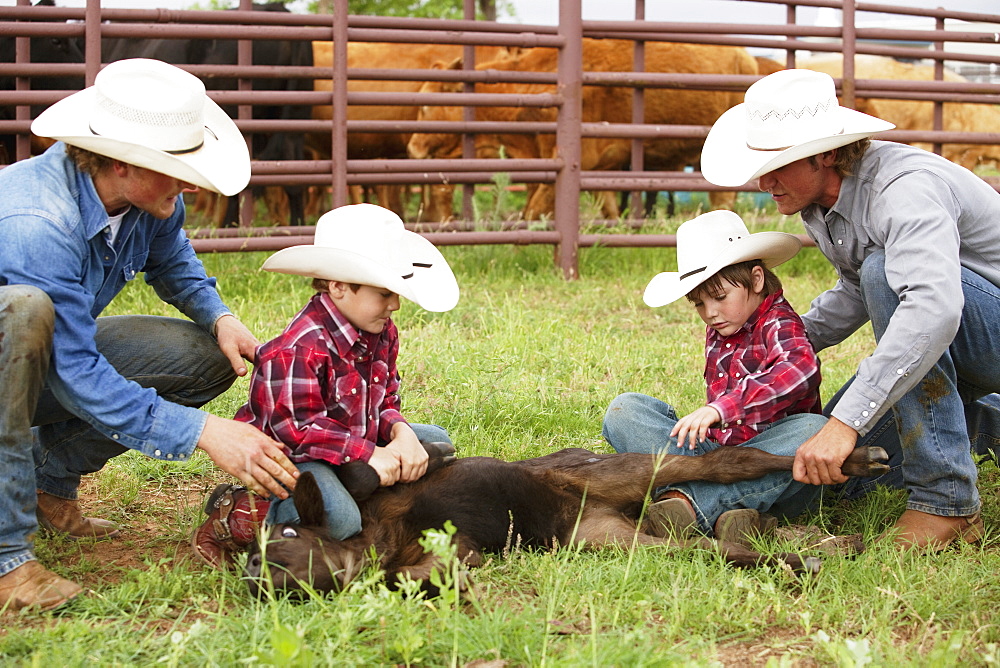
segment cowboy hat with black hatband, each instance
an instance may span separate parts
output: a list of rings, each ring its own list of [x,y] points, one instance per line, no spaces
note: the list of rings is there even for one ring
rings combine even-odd
[[[246,141],[230,117],[208,97],[202,81],[181,69],[157,60],[136,58],[108,64],[96,77],[94,85],[56,102],[32,122],[31,131],[38,136],[52,138],[92,152],[173,177],[185,182],[230,196],[245,189],[250,177],[250,160]]]
[[[707,213],[685,222],[678,228],[676,236],[678,271],[658,273],[648,284],[643,295],[644,302],[651,307],[663,306],[686,295],[726,266],[750,260],[761,260],[766,267],[771,268],[791,259],[801,248],[801,241],[792,234],[770,231],[751,234],[740,216],[729,210],[718,210]]]
[[[373,204],[358,204],[339,207],[326,213],[318,220],[313,244],[295,246],[278,251],[264,262],[264,270],[385,288],[412,301],[428,311],[441,312],[451,310],[459,300],[459,288],[450,266],[435,246],[418,234],[406,230],[400,218],[393,212]]]
[[[792,162],[849,144],[895,127],[892,123],[839,105],[833,79],[827,74],[801,69],[791,69],[773,73],[757,81],[748,88],[744,102],[729,109],[714,123],[704,144],[701,159],[702,175],[711,183],[722,186],[739,186]]]

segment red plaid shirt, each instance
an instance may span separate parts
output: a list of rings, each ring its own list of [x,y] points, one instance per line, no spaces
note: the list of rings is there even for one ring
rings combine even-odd
[[[235,419],[252,424],[284,445],[286,453],[293,462],[325,461],[335,465],[356,459],[369,460],[376,443],[388,443],[393,424],[405,421],[399,411],[399,379],[396,363],[399,345],[397,329],[390,319],[380,335],[357,331],[341,314],[327,294],[316,294],[293,319],[282,334],[259,348],[250,386],[249,401],[235,414]]]
[[[707,404],[717,409],[721,416],[720,426],[709,428],[709,439],[724,445],[738,445],[762,432],[772,423],[789,415],[801,413],[821,413],[819,360],[807,338],[803,322],[779,291],[767,297],[740,330],[725,338],[712,328],[707,327],[705,376],[707,391]]]

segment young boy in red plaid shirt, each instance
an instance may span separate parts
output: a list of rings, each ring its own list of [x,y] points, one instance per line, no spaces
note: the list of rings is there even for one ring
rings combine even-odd
[[[800,319],[782,294],[781,282],[769,269],[795,256],[802,243],[793,235],[777,232],[750,234],[740,216],[730,211],[713,211],[681,224],[677,234],[678,271],[657,274],[645,289],[644,300],[650,307],[662,306],[686,295],[706,324],[706,404],[678,420],[674,407],[644,394],[626,393],[615,398],[606,412],[603,434],[616,451],[700,455],[720,447],[746,445],[781,455],[791,455],[827,422],[821,414],[819,364]],[[723,540],[745,543],[748,535],[774,527],[775,518],[764,511],[793,518],[805,510],[817,497],[822,487],[795,482],[790,472],[780,472],[755,480],[729,484],[690,482],[654,490],[649,514],[654,530],[684,535],[695,529]]]
[[[454,451],[447,433],[442,427],[408,423],[400,413],[399,378],[396,363],[400,340],[390,314],[399,309],[401,295],[430,311],[448,311],[456,305],[460,293],[453,273],[441,253],[420,235],[407,231],[396,214],[378,206],[363,204],[341,207],[326,214],[318,220],[314,244],[287,248],[276,253],[263,264],[266,270],[312,277],[316,293],[280,335],[258,349],[248,400],[234,419],[250,423],[285,446],[286,454],[301,471],[312,471],[323,494],[328,530],[335,539],[345,539],[362,529],[357,504],[342,480],[344,465],[363,460],[373,469],[381,486],[416,480],[428,470],[427,445]],[[209,498],[205,508],[210,518],[192,536],[192,546],[202,559],[215,567],[232,562],[233,552],[247,546],[264,518],[272,524],[299,521],[292,499],[267,501],[232,485],[219,485]]]

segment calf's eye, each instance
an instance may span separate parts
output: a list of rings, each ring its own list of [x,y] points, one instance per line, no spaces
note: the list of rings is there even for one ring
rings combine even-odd
[[[292,527],[283,527],[281,534],[283,538],[297,538],[298,534],[296,530]]]

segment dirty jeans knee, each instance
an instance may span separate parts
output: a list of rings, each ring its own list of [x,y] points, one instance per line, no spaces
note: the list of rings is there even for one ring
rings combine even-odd
[[[938,515],[970,515],[979,509],[980,501],[976,484],[978,472],[971,454],[970,438],[966,418],[966,404],[977,399],[967,389],[976,379],[984,378],[979,395],[984,396],[997,389],[988,374],[1000,367],[986,351],[994,351],[1000,340],[1000,333],[993,332],[1000,305],[997,288],[963,267],[962,271],[963,291],[966,301],[959,334],[930,371],[891,408],[897,427],[902,458],[902,475],[909,493],[908,508]],[[877,252],[865,260],[860,273],[863,297],[877,341],[881,339],[900,300],[886,280],[884,252]],[[959,372],[968,379],[959,379]]]
[[[5,574],[33,559],[33,537],[37,530],[36,499],[31,423],[37,401],[44,383],[50,357],[54,324],[54,310],[50,299],[44,292],[31,286],[8,285],[0,287],[0,480],[4,481],[0,493],[0,576]]]
[[[121,375],[143,387],[155,389],[161,397],[181,405],[199,407],[221,394],[232,385],[236,376],[227,358],[222,353],[215,338],[201,327],[188,320],[156,316],[126,315],[99,318],[95,342],[98,350]],[[66,410],[47,387],[40,397],[34,419],[36,440],[36,464],[39,489],[64,498],[75,498],[81,476],[100,470],[109,459],[124,452],[124,448]]]

